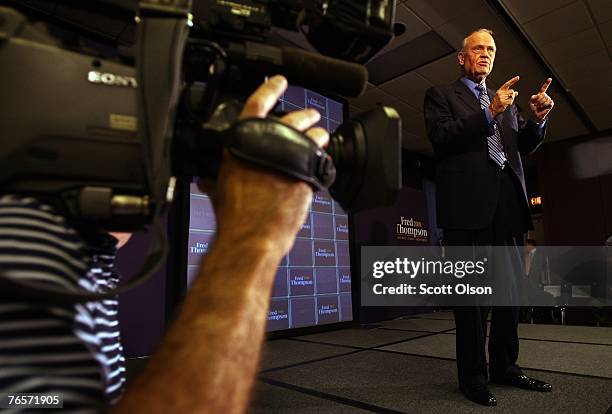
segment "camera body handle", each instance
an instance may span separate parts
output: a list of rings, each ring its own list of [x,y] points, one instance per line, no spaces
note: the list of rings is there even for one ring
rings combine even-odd
[[[225,146],[231,154],[238,158],[275,171],[310,184],[314,191],[327,189],[334,182],[336,174],[335,166],[329,154],[315,144],[312,140],[299,130],[270,118],[246,118],[235,123],[222,133]]]
[[[191,170],[197,175],[216,178],[220,167],[223,149],[227,150],[235,157],[262,167],[308,183],[314,191],[327,189],[336,179],[336,169],[331,156],[301,131],[282,123],[272,116],[265,118],[252,118],[238,119],[243,105],[237,100],[228,100],[219,105],[208,120],[203,124],[199,135],[190,134],[193,141],[181,150],[197,165]]]

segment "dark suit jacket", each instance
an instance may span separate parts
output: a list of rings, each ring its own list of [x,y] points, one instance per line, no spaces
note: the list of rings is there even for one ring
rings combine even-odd
[[[437,210],[439,226],[444,229],[472,230],[485,228],[492,223],[499,195],[498,176],[498,169],[488,156],[487,137],[493,134],[493,130],[489,124],[477,98],[460,79],[449,85],[432,87],[426,92],[424,104],[424,113],[428,137],[432,143],[436,158]],[[525,122],[518,113],[516,106],[512,105],[496,118],[500,129],[509,164],[523,191],[525,204],[527,200],[522,164],[520,156],[533,152],[543,140],[545,131],[532,121]],[[494,90],[488,89],[491,100],[495,94]]]

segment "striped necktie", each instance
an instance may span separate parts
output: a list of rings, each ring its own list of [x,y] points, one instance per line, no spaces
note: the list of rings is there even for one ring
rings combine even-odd
[[[493,135],[487,137],[488,151],[490,157],[497,166],[503,167],[507,160],[503,147],[502,140],[497,123],[494,123],[493,127],[494,131]],[[480,91],[479,98],[480,104],[482,109],[488,110],[490,104],[490,100],[484,84],[479,84],[475,87]]]

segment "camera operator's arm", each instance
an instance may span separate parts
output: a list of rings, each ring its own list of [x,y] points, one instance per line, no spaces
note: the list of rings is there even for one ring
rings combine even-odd
[[[195,282],[171,330],[144,372],[128,389],[115,412],[138,413],[199,412],[222,413],[237,413],[245,411],[257,366],[264,332],[272,285],[277,266],[291,247],[295,237],[304,221],[312,195],[312,189],[306,184],[241,161],[226,153],[214,189],[207,186],[216,211],[218,227],[217,238],[200,270],[200,276]],[[288,82],[282,77],[273,77],[249,98],[241,117],[265,117],[285,89]],[[319,114],[313,110],[303,110],[286,115],[281,121],[305,131],[319,120]],[[327,134],[322,128],[312,128],[306,133],[320,145],[327,143]]]

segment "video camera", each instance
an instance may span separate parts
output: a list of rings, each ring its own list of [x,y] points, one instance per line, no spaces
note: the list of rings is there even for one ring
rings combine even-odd
[[[274,44],[270,40],[273,27],[304,31],[309,41],[323,53],[363,63],[379,51],[392,37],[395,1],[315,0],[206,0],[148,0],[138,3],[135,67],[67,50],[57,45],[57,39],[31,25],[22,14],[11,8],[0,8],[0,129],[7,138],[0,140],[0,187],[3,193],[31,194],[53,205],[79,228],[96,228],[111,231],[133,231],[153,221],[158,239],[164,239],[158,219],[162,210],[171,200],[176,179],[197,175],[215,178],[224,148],[243,159],[308,182],[317,189],[327,188],[347,212],[392,203],[401,186],[400,148],[402,131],[396,110],[380,106],[341,125],[331,137],[326,151],[319,149],[306,136],[273,120],[236,122],[243,99],[268,75],[284,74],[291,83],[328,93],[357,96],[366,88],[367,72],[362,65]],[[153,248],[140,274],[151,274],[165,255],[165,243]],[[143,281],[139,275],[124,291]],[[97,2],[117,4],[113,0]]]

